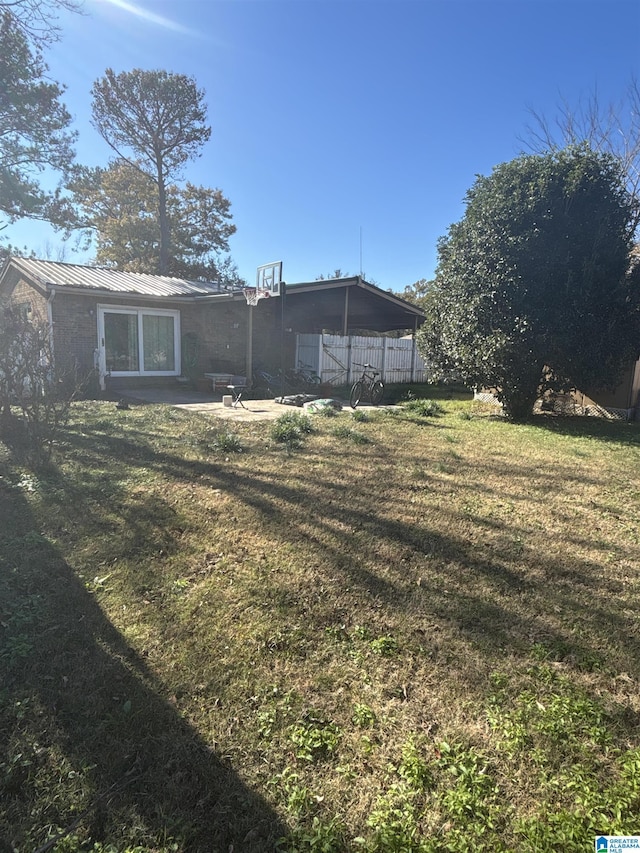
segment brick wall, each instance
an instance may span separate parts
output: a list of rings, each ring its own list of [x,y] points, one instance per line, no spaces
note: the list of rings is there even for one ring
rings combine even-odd
[[[47,322],[47,301],[45,297],[32,286],[25,281],[20,279],[15,285],[9,295],[9,300],[10,304],[17,307],[24,304],[29,304],[31,311],[31,316],[34,321],[43,322]]]
[[[195,353],[195,365],[183,364],[183,374],[200,376],[208,372],[228,373],[245,375],[248,326],[248,310],[244,301],[221,300],[212,302],[192,302],[181,305],[181,330],[184,344],[186,336],[195,336],[195,346],[186,348]]]
[[[282,355],[282,350],[284,347],[284,364],[286,368],[294,366],[296,345],[295,334],[285,328],[284,341],[281,332],[281,303],[279,298],[259,300],[258,305],[253,310],[253,363],[254,369],[261,368],[271,372],[281,367]]]
[[[65,293],[59,289],[53,302],[54,342],[56,359],[60,358],[67,365],[75,364],[88,370],[92,368],[94,350],[98,345],[98,330],[97,325],[98,305],[106,305],[179,310],[183,351],[193,357],[194,361],[183,364],[183,374],[195,378],[207,372],[226,372],[244,374],[246,367],[247,329],[248,313],[245,303],[228,300],[205,302],[157,300],[141,302],[131,297],[105,298],[104,293],[96,297]]]
[[[182,374],[197,379],[209,372],[215,372],[247,375],[249,308],[244,300],[223,299],[210,301],[155,300],[142,302],[134,297],[70,293],[58,288],[51,304],[53,323],[53,347],[58,370],[65,373],[72,371],[82,378],[93,370],[94,352],[98,346],[98,305],[106,305],[179,310],[183,350],[186,356],[182,368]],[[260,301],[253,311],[253,366],[276,370],[281,364],[281,334],[280,299]],[[13,304],[30,303],[33,317],[47,320],[47,298],[21,279],[12,290],[10,300]],[[284,337],[285,363],[289,367],[295,358],[295,335],[287,330]],[[151,377],[118,379],[119,384],[148,384]],[[170,378],[159,377],[157,381],[172,382]]]
[[[207,372],[228,373],[246,376],[248,367],[246,360],[248,346],[249,308],[244,299],[213,303],[197,303],[185,306],[182,312],[182,333],[194,331],[200,344],[199,348],[198,369],[200,374]],[[252,353],[253,370],[259,367],[274,370],[281,366],[281,308],[279,299],[261,300],[253,309],[253,330]],[[284,340],[285,366],[291,366],[295,358],[295,336],[293,332],[286,331]]]
[[[98,345],[97,320],[97,299],[62,293],[57,289],[52,305],[54,357],[58,371],[65,373],[71,370],[76,371],[79,377],[85,377],[94,367],[94,351]]]

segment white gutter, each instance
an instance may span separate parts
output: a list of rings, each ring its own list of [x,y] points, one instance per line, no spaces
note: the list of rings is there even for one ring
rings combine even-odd
[[[207,299],[228,299],[233,295],[228,293],[214,294],[148,294],[131,291],[101,289],[71,285],[56,285],[48,283],[47,288],[56,288],[61,295],[72,294],[87,296],[92,296],[98,300],[109,299],[127,299],[143,301],[172,302],[183,304],[196,300]]]

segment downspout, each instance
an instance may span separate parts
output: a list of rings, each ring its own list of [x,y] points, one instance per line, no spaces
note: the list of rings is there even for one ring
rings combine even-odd
[[[53,312],[53,304],[56,294],[56,290],[53,285],[49,285],[50,291],[47,301],[46,312],[47,310],[47,320],[49,336],[49,345],[50,349],[49,353],[51,362],[50,367],[53,372],[54,366],[54,335]]]
[[[97,344],[93,354],[94,358],[93,362],[98,378],[99,388],[101,392],[105,392],[107,388],[106,380],[110,373],[106,367],[104,317],[99,306],[96,306],[96,322]]]

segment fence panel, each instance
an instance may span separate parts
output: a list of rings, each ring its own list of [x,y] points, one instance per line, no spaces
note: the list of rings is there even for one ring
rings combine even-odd
[[[374,338],[355,336],[351,336],[351,373],[349,381],[354,381],[356,377],[362,374],[364,364],[370,364],[381,373],[384,382],[384,373],[385,339],[381,337],[379,338]]]
[[[349,384],[351,380],[352,351],[349,337],[328,334],[320,336],[322,340],[321,348],[322,352],[321,375],[323,382],[327,382],[337,386]]]
[[[322,350],[321,340],[323,336],[316,334],[298,334],[296,337],[296,368],[304,367],[308,368],[321,375],[322,366],[320,357]]]
[[[385,382],[390,383],[405,383],[426,381],[426,364],[418,352],[415,343],[412,339],[403,338],[399,339],[387,338],[387,343],[385,363]]]
[[[296,354],[297,366],[307,365],[321,376],[323,382],[338,386],[349,384],[362,372],[362,365],[368,363],[381,372],[383,381],[387,383],[425,382],[427,378],[426,364],[419,354],[414,339],[402,338],[351,336],[303,334],[297,336],[297,347]]]

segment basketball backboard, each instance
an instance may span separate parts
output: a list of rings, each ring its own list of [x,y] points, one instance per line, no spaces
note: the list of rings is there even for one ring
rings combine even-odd
[[[256,287],[258,291],[268,291],[271,297],[281,296],[282,268],[283,265],[281,261],[260,266],[257,268]]]

